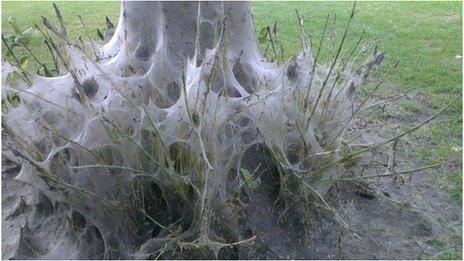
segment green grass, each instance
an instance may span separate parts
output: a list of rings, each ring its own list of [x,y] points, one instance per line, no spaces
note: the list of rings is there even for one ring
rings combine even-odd
[[[398,59],[400,62],[398,68],[390,78],[387,90],[397,94],[415,90],[425,97],[423,101],[410,100],[402,101],[400,105],[411,124],[420,115],[429,116],[434,111],[461,95],[462,77],[461,70],[462,58],[455,57],[462,54],[462,11],[460,2],[358,2],[356,8],[356,13],[345,46],[345,50],[351,49],[362,31],[366,31],[364,39],[375,40],[381,50],[386,52],[387,57],[386,62],[380,71],[384,71]],[[273,25],[277,20],[278,38],[283,44],[285,58],[298,52],[300,45],[300,34],[294,9],[298,9],[300,13],[305,19],[305,31],[312,36],[314,47],[318,45],[326,16],[330,13],[329,26],[335,25],[333,33],[338,43],[348,19],[352,3],[347,2],[256,2],[252,4],[254,21],[257,31],[264,26]],[[417,156],[421,162],[442,161],[446,166],[436,172],[435,176],[447,186],[452,196],[458,201],[462,201],[462,185],[461,158],[462,153],[461,134],[462,120],[461,116],[462,104],[460,98],[442,117],[413,135],[409,140],[412,144],[412,154]],[[119,13],[119,2],[59,2],[58,4],[66,23],[68,32],[73,40],[80,35],[86,38],[77,16],[81,15],[88,27],[86,33],[96,39],[96,28],[103,29],[106,15],[116,24]],[[8,25],[8,16],[15,16],[23,29],[41,23],[41,15],[49,18],[53,23],[57,23],[51,2],[2,2],[2,29],[6,34],[13,31]],[[45,61],[49,61],[45,47],[38,33],[34,36],[31,46],[37,52],[37,56]],[[335,48],[326,48],[323,53],[324,58]]]
[[[61,12],[65,22],[67,31],[74,42],[80,35],[83,39],[87,39],[88,34],[94,40],[98,39],[96,31],[97,28],[104,32],[105,24],[105,16],[108,16],[116,26],[119,14],[119,2],[95,2],[87,1],[77,2],[74,1],[70,2],[56,2]],[[54,9],[51,1],[37,1],[33,2],[13,1],[2,1],[2,32],[5,34],[12,33],[13,29],[9,26],[8,21],[10,16],[14,16],[23,30],[32,27],[36,24],[44,28],[42,21],[42,16],[47,18],[54,24],[58,26],[58,20],[55,15]],[[40,60],[53,67],[51,58],[42,36],[38,30],[36,30],[30,46]],[[87,26],[85,31],[78,17],[80,15]],[[39,65],[31,63],[27,65],[35,69],[39,68]],[[2,51],[5,52],[6,49],[2,42]],[[59,42],[56,37],[51,37],[54,38],[58,44]],[[18,50],[23,50],[19,47]]]

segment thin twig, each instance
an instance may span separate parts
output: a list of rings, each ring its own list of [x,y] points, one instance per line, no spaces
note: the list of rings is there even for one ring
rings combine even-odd
[[[62,35],[67,39],[67,33],[64,25],[64,21],[60,12],[56,4],[54,3],[53,2],[53,6],[57,17],[60,24],[61,30]]]
[[[28,47],[22,40],[21,43],[23,46],[29,53],[38,64],[43,67],[45,75],[46,76],[48,77],[51,76],[47,69],[45,64],[41,62],[40,61]]]
[[[378,89],[381,84],[385,81],[387,77],[397,66],[399,62],[398,60],[384,75],[380,81],[376,84],[368,95],[351,115],[351,116],[341,121],[340,124],[341,124],[346,121],[347,121],[334,138],[329,144],[332,145],[337,139],[342,134],[351,121],[353,119],[357,116],[361,109],[364,105],[372,96]],[[337,129],[339,125],[332,129],[334,130]]]
[[[272,36],[272,34],[269,26],[267,26],[266,29],[269,36],[269,38],[271,45],[273,49],[274,55],[274,57],[277,57],[277,55],[275,47],[274,40]]]
[[[322,179],[317,182],[324,183],[333,183],[343,181],[362,181],[372,179],[387,177],[393,177],[406,174],[410,174],[419,172],[428,169],[440,167],[443,163],[434,163],[429,165],[421,167],[408,170],[406,170],[398,172],[391,172],[387,170],[386,173],[373,175],[365,176],[350,178],[346,178],[326,179]]]
[[[449,103],[433,115],[423,122],[408,130],[403,132],[400,134],[387,140],[374,144],[373,145],[368,147],[354,152],[340,159],[329,164],[317,172],[316,174],[321,173],[326,170],[349,159],[355,157],[353,156],[359,155],[365,152],[370,151],[384,145],[399,139],[404,136],[410,133],[415,131],[434,119],[447,109],[455,102],[459,99],[461,99],[461,97],[457,97]]]
[[[60,105],[48,100],[44,98],[39,95],[33,93],[23,89],[18,89],[11,87],[10,88],[12,89],[19,92],[23,92],[31,95],[34,96],[34,97],[44,101],[60,108],[66,111],[71,113],[75,114],[77,113],[73,111]]]
[[[400,99],[411,94],[415,93],[415,91],[413,91],[397,96],[387,99],[384,100],[370,105],[361,110],[360,113],[370,109],[387,103],[393,101]]]
[[[224,243],[213,241],[209,241],[211,242],[222,247],[233,246],[242,244],[255,240],[257,236],[255,235],[250,238],[243,240],[232,243]]]
[[[322,46],[325,38],[327,26],[328,25],[329,15],[327,15],[326,22],[325,20],[323,32],[313,64],[313,68],[311,69],[310,76],[309,84],[308,84],[305,102],[304,106],[304,110],[305,114],[307,114],[309,107],[309,101],[310,91],[314,77],[315,71]],[[309,126],[309,120],[306,120],[306,124],[305,128],[305,132]]]
[[[166,227],[161,224],[154,219],[149,215],[142,209],[139,209],[140,211],[154,223],[163,229],[166,229]]]
[[[335,66],[335,64],[340,53],[346,38],[352,19],[353,19],[356,5],[356,2],[354,2],[353,5],[349,19],[343,35],[342,38],[341,42],[338,49],[333,63],[331,67]],[[322,120],[324,115],[324,111],[326,110],[332,94],[335,84],[338,79],[336,79],[333,84],[330,90],[325,102],[323,104],[324,108],[321,116],[321,120]],[[325,81],[329,80],[328,79],[328,75],[326,79]],[[330,68],[329,75],[332,70]],[[345,68],[342,68],[342,72],[343,70]],[[323,86],[325,85],[323,82]]]
[[[78,17],[84,29],[84,31],[87,37],[91,44],[92,49],[94,53],[95,59],[99,59],[98,53],[96,49],[95,44],[93,40],[87,32],[87,28],[81,16],[82,15],[78,15]]]
[[[48,49],[51,54],[52,58],[55,68],[57,75],[61,74],[60,73],[59,66],[52,49],[47,39],[44,39],[44,43],[45,43]]]
[[[307,46],[305,38],[304,26],[304,22],[303,18],[301,18],[297,9],[295,9],[296,17],[297,15],[298,23],[300,28],[301,40],[302,47],[305,49],[307,48]]]

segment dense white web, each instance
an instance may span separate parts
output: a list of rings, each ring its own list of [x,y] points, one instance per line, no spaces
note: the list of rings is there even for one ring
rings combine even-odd
[[[4,149],[9,158],[21,163],[21,171],[14,179],[30,185],[24,197],[16,197],[35,207],[32,220],[8,229],[17,236],[4,247],[4,258],[59,258],[63,248],[71,249],[67,258],[81,258],[98,257],[97,252],[104,248],[105,257],[124,256],[134,252],[141,239],[147,241],[141,253],[148,252],[154,241],[148,233],[135,231],[137,227],[147,227],[133,220],[145,216],[138,210],[162,203],[140,201],[135,191],[140,182],[156,186],[161,192],[157,200],[167,202],[170,215],[191,215],[191,227],[186,234],[199,238],[197,242],[217,247],[221,237],[213,234],[209,227],[212,209],[225,204],[229,195],[226,188],[228,183],[240,184],[241,175],[236,175],[234,180],[228,179],[228,172],[240,172],[243,154],[254,145],[263,144],[270,150],[279,167],[302,178],[322,195],[330,187],[326,184],[319,184],[318,180],[344,174],[341,166],[324,169],[324,162],[337,161],[344,129],[353,113],[353,92],[370,72],[383,58],[383,54],[375,51],[358,71],[338,63],[326,65],[315,64],[315,51],[309,45],[287,62],[270,63],[261,55],[252,25],[249,6],[245,3],[202,3],[198,9],[195,3],[122,3],[120,21],[112,39],[100,49],[100,57],[87,57],[84,52],[64,39],[68,72],[61,76],[48,78],[28,73],[31,84],[21,81],[3,82],[3,98],[11,92],[19,98],[18,104],[5,99],[7,111],[3,115],[3,123],[11,140]],[[81,225],[77,230],[64,220],[67,215]],[[5,63],[3,80],[16,69]],[[49,231],[61,231],[72,235],[51,237]],[[37,206],[45,202],[53,207],[42,207],[40,214]],[[33,234],[34,243],[27,243],[24,238]],[[167,227],[177,220],[171,220],[161,224]],[[32,229],[35,233],[24,233],[23,229]],[[163,231],[154,239],[163,237]]]

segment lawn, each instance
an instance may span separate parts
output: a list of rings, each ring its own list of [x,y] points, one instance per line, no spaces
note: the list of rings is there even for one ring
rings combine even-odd
[[[409,124],[417,123],[420,115],[428,116],[452,100],[461,95],[462,77],[461,71],[462,57],[462,11],[460,2],[394,2],[390,3],[374,2],[358,2],[356,8],[355,16],[348,35],[344,51],[349,51],[364,30],[364,39],[375,40],[381,50],[386,52],[387,59],[380,71],[384,71],[398,59],[400,62],[398,68],[390,77],[384,89],[385,94],[402,93],[416,90],[422,101],[404,100],[399,103],[403,115]],[[311,35],[314,46],[318,45],[327,15],[331,15],[329,19],[330,36],[338,42],[347,23],[352,3],[346,2],[256,2],[252,4],[254,21],[258,33],[263,27],[277,23],[277,38],[284,50],[283,57],[289,57],[297,52],[300,46],[300,33],[294,9],[298,10],[301,16],[305,18],[305,32]],[[444,115],[411,136],[408,141],[412,145],[411,153],[422,163],[441,161],[445,163],[443,168],[436,170],[434,175],[440,180],[440,185],[449,189],[451,195],[460,203],[462,196],[462,183],[461,160],[462,151],[461,134],[462,120],[461,115],[462,103],[459,99]],[[75,39],[79,36],[97,38],[96,29],[104,29],[104,16],[108,16],[116,25],[119,13],[119,2],[59,2],[58,5],[65,19],[68,33]],[[57,23],[51,2],[2,2],[2,33],[10,33],[14,30],[7,24],[10,16],[15,17],[19,25],[24,29],[41,23],[41,16],[48,17],[52,22]],[[45,61],[51,61],[39,33],[36,33],[32,39],[31,47],[39,58]],[[328,56],[332,49],[327,43],[322,56]],[[77,16],[81,16],[88,27],[84,30]],[[31,63],[30,67],[38,66]]]

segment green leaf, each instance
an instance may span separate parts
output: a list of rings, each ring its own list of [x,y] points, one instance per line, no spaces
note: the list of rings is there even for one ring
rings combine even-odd
[[[33,28],[29,28],[27,29],[20,34],[20,38],[23,43],[27,44],[31,41],[34,34],[34,32]]]
[[[250,176],[251,175],[249,171],[247,169],[241,168],[240,169],[240,174],[241,174],[243,179],[247,180]]]
[[[99,38],[103,41],[104,39],[104,37],[100,30],[97,28],[96,31],[97,29],[97,34]]]
[[[14,41],[15,41],[16,36],[12,34],[5,34],[4,37],[7,42],[10,43]]]
[[[14,47],[18,47],[19,45],[18,41],[17,43],[17,38],[15,38],[15,41],[10,44],[10,48],[13,49]]]
[[[8,94],[7,99],[8,97],[9,102],[11,103],[13,107],[17,107],[19,105],[20,101],[20,100],[16,93],[11,91],[9,91]]]
[[[243,168],[240,168],[240,173],[242,177],[246,182],[246,184],[249,188],[253,189],[257,189],[261,184],[261,182],[260,178],[254,179],[255,178],[251,177],[252,175],[249,171]]]
[[[262,27],[264,28],[261,28],[258,38],[260,44],[262,44],[267,41],[267,36],[268,32],[267,31],[267,27]]]
[[[16,46],[19,46],[18,39],[19,38],[15,35],[11,34],[8,34],[4,36],[5,40],[8,44],[11,49],[12,49]]]
[[[16,33],[16,34],[20,34],[21,32],[20,28],[15,17],[14,16],[10,16],[8,19],[9,25],[13,28]]]
[[[261,184],[261,182],[260,178],[256,179],[253,179],[248,181],[247,184],[250,188],[255,189],[259,188]]]
[[[107,124],[103,123],[104,128],[109,138],[110,137],[114,142],[118,143],[119,141],[119,135],[116,130],[115,130],[113,126],[108,126]]]
[[[5,54],[5,58],[12,58],[12,53],[8,50]]]
[[[27,56],[22,56],[19,61],[21,66],[22,68],[23,66],[23,68],[27,66],[27,64],[29,57]]]

